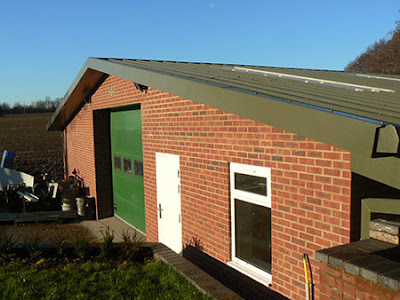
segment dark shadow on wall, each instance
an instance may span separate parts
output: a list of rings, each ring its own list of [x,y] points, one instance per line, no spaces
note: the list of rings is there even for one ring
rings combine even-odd
[[[98,219],[108,217],[113,215],[113,203],[112,180],[111,153],[110,115],[110,111],[107,109],[102,110],[93,110],[93,123],[95,152],[94,154],[95,158],[96,188],[97,200],[96,204],[97,208],[97,215]]]
[[[63,135],[64,143],[63,155],[64,171],[64,175],[63,179],[66,179],[69,174],[68,165],[68,128],[67,126],[64,130],[64,137]]]
[[[351,242],[357,241],[360,239],[361,221],[361,200],[367,198],[379,198],[396,199],[400,199],[400,190],[391,187],[355,173],[352,173],[351,200]]]
[[[185,258],[213,277],[227,287],[245,299],[258,299],[281,300],[289,299],[282,295],[255,281],[239,272],[223,263],[213,258],[199,249],[192,246],[187,246],[183,251],[183,257]]]

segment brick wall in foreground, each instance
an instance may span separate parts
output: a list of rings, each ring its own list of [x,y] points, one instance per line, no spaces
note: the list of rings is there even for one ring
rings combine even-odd
[[[231,248],[229,163],[233,162],[268,167],[272,169],[272,288],[292,299],[304,299],[304,274],[302,264],[303,253],[309,253],[314,270],[315,280],[319,282],[318,266],[313,251],[349,242],[350,234],[350,191],[351,177],[349,152],[291,133],[176,96],[150,88],[147,94],[138,92],[132,82],[110,76],[92,97],[92,103],[87,105],[94,110],[136,103],[141,103],[142,117],[147,238],[151,241],[158,240],[157,222],[155,168],[155,151],[180,155],[183,241],[188,241],[193,237],[200,239],[206,253],[223,262],[231,260]],[[93,154],[86,153],[85,157],[79,156],[82,165],[94,166]],[[75,126],[80,122],[87,122],[84,109],[71,124]],[[76,158],[78,148],[69,146],[69,153]]]
[[[382,300],[389,300],[400,299],[400,293],[392,289],[376,284],[361,277],[348,273],[343,270],[337,269],[322,262],[320,262],[320,295],[319,299],[324,300],[348,300],[355,299]]]

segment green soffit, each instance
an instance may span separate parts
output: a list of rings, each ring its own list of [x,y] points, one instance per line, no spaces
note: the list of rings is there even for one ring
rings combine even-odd
[[[351,73],[347,72],[234,65],[164,61],[117,59],[89,58],[84,65],[48,124],[48,130],[63,130],[107,77],[112,75],[179,96],[279,128],[350,151],[352,171],[396,188],[400,188],[400,161],[398,157],[398,140],[397,128],[400,123],[400,76]]]

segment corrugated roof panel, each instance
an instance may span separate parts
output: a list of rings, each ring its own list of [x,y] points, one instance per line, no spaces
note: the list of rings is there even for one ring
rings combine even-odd
[[[314,84],[277,77],[261,76],[257,73],[232,71],[235,65],[189,63],[160,61],[126,60],[109,60],[112,61],[172,76],[176,76],[219,86],[223,88],[231,88],[261,95],[266,95],[314,107],[343,113],[359,117],[385,122],[400,124],[400,107],[399,102],[400,82],[396,81],[383,80],[375,77],[366,77],[356,76],[357,74],[335,71],[304,70],[279,68],[249,67],[245,68],[312,78],[326,80],[393,90],[395,92],[378,92],[349,90],[322,84]]]

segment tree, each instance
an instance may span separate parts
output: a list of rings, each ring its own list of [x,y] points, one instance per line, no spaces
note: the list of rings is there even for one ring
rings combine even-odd
[[[10,107],[8,103],[6,102],[4,102],[0,104],[0,107],[3,112],[6,112],[10,110]]]
[[[53,100],[48,96],[43,100],[39,100],[31,103],[30,105],[22,104],[19,102],[15,103],[11,109],[9,104],[5,102],[0,103],[0,113],[5,114],[10,114],[29,113],[50,112],[54,112],[63,99],[59,97]]]
[[[26,112],[24,110],[25,106],[18,102],[17,102],[13,105],[12,112],[13,113],[22,113]]]
[[[387,39],[382,39],[370,46],[359,56],[345,67],[345,71],[367,72],[372,73],[400,74],[400,21],[396,21],[397,25],[396,29],[390,33],[391,38]]]

